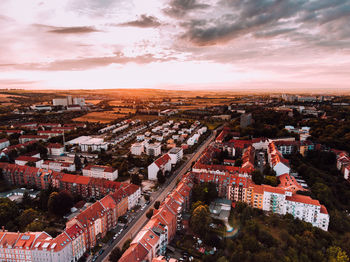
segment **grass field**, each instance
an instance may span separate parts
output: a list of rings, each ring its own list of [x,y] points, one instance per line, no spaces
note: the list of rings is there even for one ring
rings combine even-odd
[[[156,115],[135,115],[137,116],[133,116],[132,119],[134,120],[138,119],[142,121],[149,121],[158,119],[160,118]]]
[[[102,112],[92,112],[78,118],[72,119],[75,121],[85,122],[85,121],[89,122],[93,122],[108,123],[112,121],[126,116],[126,114],[121,114],[117,113],[114,111],[106,111]]]
[[[130,108],[113,108],[114,111],[122,114],[127,114],[132,113],[133,115],[136,111],[136,109]]]
[[[86,103],[90,103],[94,105],[95,105],[101,102],[103,100],[85,100]]]

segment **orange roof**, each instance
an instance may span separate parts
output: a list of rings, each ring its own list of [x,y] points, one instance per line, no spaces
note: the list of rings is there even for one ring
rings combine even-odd
[[[70,238],[73,239],[77,238],[80,235],[84,233],[82,228],[76,223],[74,225],[70,226],[71,227],[65,229],[65,231]]]
[[[170,156],[167,154],[166,154],[162,156],[153,162],[155,163],[158,167],[159,167],[163,166],[171,160]]]
[[[113,168],[109,166],[95,165],[89,165],[85,167],[82,169],[87,170],[91,170],[91,168],[99,168],[104,169],[104,172],[113,172],[116,170],[114,169]]]
[[[291,196],[292,197],[288,196],[287,195],[286,200],[296,202],[312,205],[314,205],[321,206],[318,200],[313,199],[309,196],[302,195],[296,194],[295,194]]]
[[[108,195],[106,196],[100,200],[101,204],[106,208],[108,208],[112,209],[117,207],[117,206],[112,196],[110,195]]]
[[[63,148],[63,145],[62,145],[58,143],[51,143],[49,144],[48,144],[47,148]]]
[[[21,161],[36,162],[41,160],[40,158],[27,156],[20,156],[15,159],[16,160]]]
[[[323,205],[321,205],[321,207],[320,212],[324,214],[328,214],[328,212],[325,206]]]
[[[80,175],[76,176],[76,178],[75,183],[79,184],[83,184],[88,185],[91,179],[90,177],[82,176],[78,176]]]
[[[285,194],[285,190],[280,188],[275,187],[267,185],[263,185],[264,192],[266,191],[268,192],[280,194]]]
[[[76,175],[67,174],[63,174],[60,180],[62,182],[71,183],[75,183],[76,180],[78,176]]]
[[[146,257],[148,253],[148,250],[140,243],[132,243],[129,248],[125,251],[123,255],[119,260],[119,262],[128,262],[143,261]]]

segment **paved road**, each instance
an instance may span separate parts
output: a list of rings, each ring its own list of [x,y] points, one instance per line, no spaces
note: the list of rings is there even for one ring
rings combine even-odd
[[[96,262],[107,262],[110,252],[116,247],[122,248],[123,244],[129,239],[133,239],[136,235],[148,221],[147,217],[145,215],[153,206],[154,202],[158,201],[162,202],[166,197],[175,187],[178,181],[191,167],[192,162],[196,160],[213,140],[216,136],[216,131],[214,131],[212,135],[204,142],[200,145],[196,152],[192,154],[188,160],[176,171],[173,174],[161,188],[153,195],[150,203],[143,211],[139,213],[118,238],[109,245],[101,255],[97,258]]]

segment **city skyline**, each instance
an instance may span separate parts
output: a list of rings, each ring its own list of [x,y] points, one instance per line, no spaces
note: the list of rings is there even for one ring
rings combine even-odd
[[[0,88],[47,89],[98,89],[121,88],[152,88],[190,90],[201,89],[243,89],[247,90],[296,89],[302,91],[309,89],[325,89],[337,91],[348,89],[350,80],[350,29],[346,26],[350,21],[350,1],[332,1],[328,0],[316,1],[285,1],[217,0],[204,1],[192,0],[161,0],[144,2],[140,0],[126,1],[122,0],[118,1],[107,0],[101,1],[33,1],[5,0],[0,3],[0,19],[2,40],[0,44]]]

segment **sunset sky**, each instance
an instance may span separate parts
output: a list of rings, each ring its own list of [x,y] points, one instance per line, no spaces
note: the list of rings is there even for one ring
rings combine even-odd
[[[81,0],[0,0],[0,88],[63,89],[144,88],[193,89],[197,88],[216,89],[256,88],[269,89],[298,88],[302,90],[313,88],[346,89],[350,88],[350,0]]]

